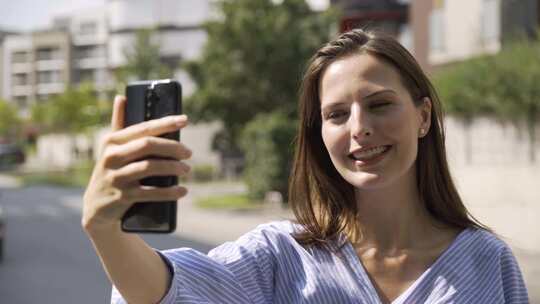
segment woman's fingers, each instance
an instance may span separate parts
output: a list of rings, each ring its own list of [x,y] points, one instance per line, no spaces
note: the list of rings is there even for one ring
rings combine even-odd
[[[190,171],[190,167],[186,164],[184,162],[168,160],[149,159],[131,163],[119,169],[110,172],[110,184],[116,187],[122,187],[131,184],[138,184],[138,181],[144,178],[152,176],[184,176]]]
[[[127,201],[131,204],[138,202],[157,202],[176,201],[187,194],[187,188],[180,186],[173,186],[164,188],[147,186],[138,186],[126,190]]]
[[[134,161],[146,158],[154,158],[158,157],[178,160],[182,160],[190,158],[192,154],[191,150],[178,141],[157,137],[144,137],[132,141],[123,145],[113,146],[108,149],[103,157],[104,157],[105,167],[112,168],[119,168]]]
[[[108,143],[115,144],[123,144],[139,138],[153,136],[157,136],[176,131],[184,127],[188,124],[188,119],[186,115],[172,115],[161,118],[147,121],[139,123],[117,131],[111,134],[108,138]],[[120,117],[115,119],[119,122]],[[121,104],[117,106],[121,108]],[[114,114],[113,119],[114,121]]]
[[[114,100],[113,107],[111,123],[111,127],[113,131],[116,131],[122,129],[124,125],[124,113],[126,101],[126,97],[117,95]]]

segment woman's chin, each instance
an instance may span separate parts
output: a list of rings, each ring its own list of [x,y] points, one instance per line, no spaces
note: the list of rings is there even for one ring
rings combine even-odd
[[[386,183],[383,178],[379,174],[369,173],[355,173],[344,177],[346,181],[354,187],[360,190],[362,189],[367,190],[374,190],[379,189],[384,187]]]

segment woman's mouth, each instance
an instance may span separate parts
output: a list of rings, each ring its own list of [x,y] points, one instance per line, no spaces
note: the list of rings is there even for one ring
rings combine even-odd
[[[366,150],[358,151],[351,153],[347,156],[354,161],[355,165],[360,166],[371,165],[376,163],[383,159],[392,146],[390,145],[386,145],[384,146],[380,146],[372,148]]]

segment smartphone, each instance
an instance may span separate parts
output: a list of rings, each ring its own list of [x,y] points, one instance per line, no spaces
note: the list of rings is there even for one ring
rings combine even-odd
[[[161,80],[150,80],[133,82],[128,84],[126,88],[126,93],[127,103],[125,109],[125,127],[146,121],[172,115],[178,115],[182,113],[182,102],[181,98],[182,92],[181,86],[179,82],[169,79],[163,79]],[[172,233],[176,228],[177,201],[157,202],[141,202],[137,202],[127,210],[122,219],[121,227],[123,231],[127,232],[146,233]],[[169,187],[177,184],[178,180],[177,176],[156,176],[145,178],[139,181],[141,185],[160,187]],[[160,135],[160,137],[180,141],[180,131]],[[160,157],[148,157],[151,158],[162,158]]]

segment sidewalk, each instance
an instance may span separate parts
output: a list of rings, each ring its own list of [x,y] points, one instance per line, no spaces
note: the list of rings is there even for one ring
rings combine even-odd
[[[293,218],[292,211],[283,209],[279,206],[267,206],[259,210],[239,211],[208,210],[199,208],[194,205],[194,201],[201,197],[238,193],[244,193],[246,190],[244,185],[240,183],[211,183],[209,184],[198,184],[186,185],[189,190],[188,195],[180,200],[178,206],[178,218],[176,235],[186,238],[204,242],[213,245],[218,245],[227,241],[232,241],[261,224],[276,220],[284,220]]]

